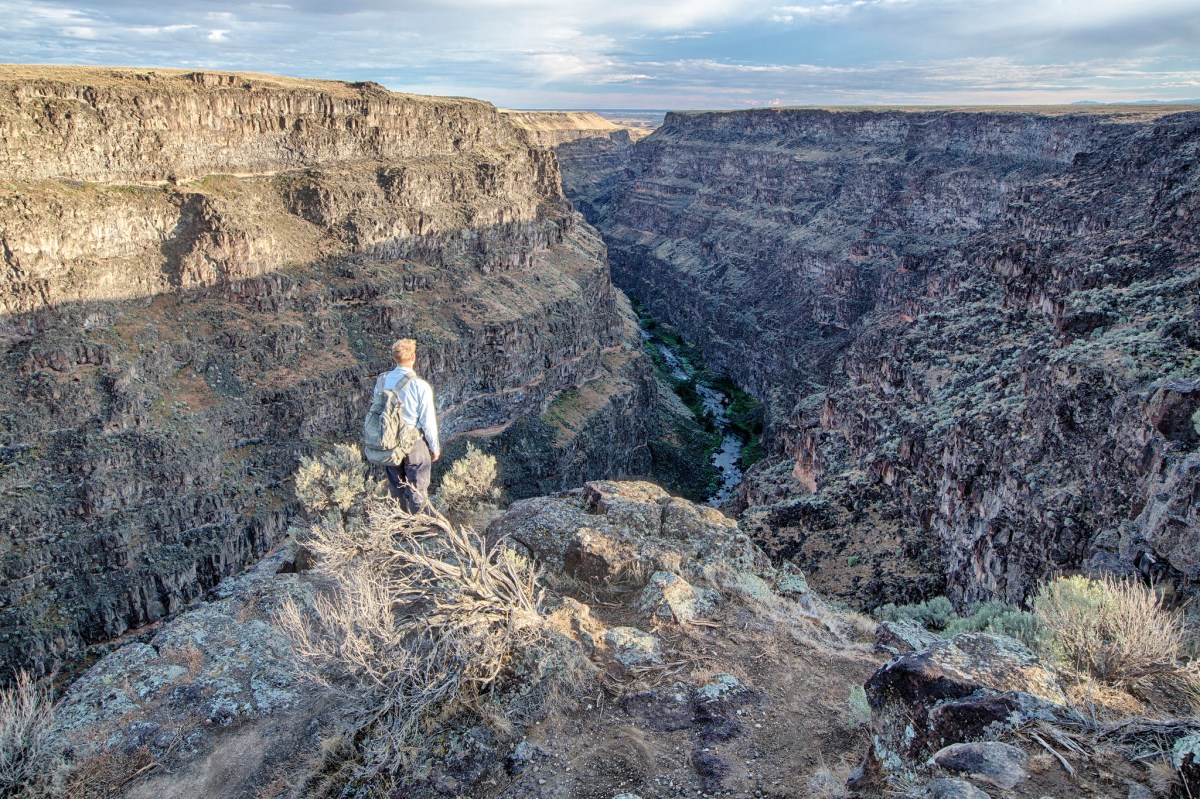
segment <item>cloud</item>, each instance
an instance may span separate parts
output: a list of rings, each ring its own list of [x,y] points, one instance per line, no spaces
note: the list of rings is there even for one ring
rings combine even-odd
[[[838,103],[1068,102],[1072,100],[1194,96],[1200,69],[1200,7],[1192,0],[971,0],[598,0],[289,0],[285,2],[235,2],[231,0],[95,0],[0,0],[7,35],[0,42],[0,61],[113,64],[218,68],[381,82],[394,89],[477,96],[511,107],[737,107],[751,102]]]
[[[169,35],[181,32],[195,29],[196,25],[169,25],[165,26],[142,26],[129,29],[134,33],[143,36],[154,36]]]
[[[66,37],[72,39],[95,40],[99,37],[95,29],[87,26],[68,26],[61,29],[61,34]]]

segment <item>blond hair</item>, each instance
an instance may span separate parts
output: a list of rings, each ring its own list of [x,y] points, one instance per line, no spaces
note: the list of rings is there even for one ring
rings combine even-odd
[[[395,341],[391,346],[390,351],[394,362],[398,365],[407,366],[411,366],[415,363],[416,351],[416,340],[405,338]]]

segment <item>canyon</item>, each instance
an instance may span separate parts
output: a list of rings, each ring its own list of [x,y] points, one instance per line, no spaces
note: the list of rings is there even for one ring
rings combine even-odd
[[[398,95],[379,86],[205,71],[0,66],[0,353],[0,663],[41,674],[67,668],[50,733],[69,778],[65,795],[293,797],[631,797],[844,795],[847,776],[862,794],[920,797],[1015,795],[1167,796],[1200,784],[1200,731],[1192,720],[1144,721],[1191,700],[1103,688],[991,627],[931,630],[850,611],[948,594],[962,610],[989,598],[1020,604],[1058,571],[1149,577],[1171,601],[1190,598],[1200,577],[1200,231],[1200,109],[794,109],[670,114],[651,136],[585,112],[508,112],[476,100]],[[342,515],[296,500],[292,478],[301,459],[355,438],[373,381],[398,336],[418,339],[418,369],[435,384],[447,463],[474,445],[497,458],[509,505],[482,510],[479,534],[420,528],[364,488]],[[285,607],[310,620],[370,592],[334,588],[348,564],[381,575],[402,553],[427,570],[423,592],[385,595],[385,618],[435,627],[461,611],[467,638],[433,647],[447,675],[503,637],[508,648],[481,688],[435,704],[409,728],[379,714],[376,699],[407,709],[404,679],[383,691],[360,673],[313,673]],[[710,412],[738,386],[762,401],[766,457],[748,469],[729,513],[692,503],[717,483],[709,458],[719,440],[681,400],[688,385]],[[727,475],[741,474],[724,415]],[[1173,783],[1158,787],[1152,765],[1165,766]],[[342,554],[313,542],[341,535]],[[981,774],[989,757],[1012,767]]]
[[[787,109],[671,114],[652,136],[620,150],[598,137],[557,147],[564,171],[606,169],[565,190],[606,239],[615,283],[699,347],[708,363],[766,403],[770,457],[752,470],[741,491],[742,526],[778,556],[796,559],[820,591],[866,607],[947,593],[962,604],[993,598],[1020,604],[1051,574],[1079,569],[1141,575],[1190,594],[1197,578],[1200,415],[1200,238],[1198,231],[1200,114],[1192,107],[1115,107],[1090,108],[920,109]],[[594,153],[611,152],[609,168]]]
[[[0,289],[0,503],[0,662],[41,672],[76,661],[92,646],[154,624],[260,558],[285,538],[296,507],[288,482],[300,456],[356,436],[375,375],[390,367],[386,347],[398,336],[419,340],[418,367],[434,384],[449,462],[473,439],[501,456],[506,487],[513,498],[544,493],[617,474],[690,474],[690,452],[671,436],[687,436],[696,423],[668,402],[638,344],[636,322],[610,280],[603,242],[562,195],[556,159],[486,102],[393,94],[378,86],[224,73],[6,66],[0,73],[0,231],[3,259]]]

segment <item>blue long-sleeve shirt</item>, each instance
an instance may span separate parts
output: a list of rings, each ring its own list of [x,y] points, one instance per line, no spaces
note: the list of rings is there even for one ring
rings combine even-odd
[[[413,376],[401,393],[401,410],[404,420],[422,431],[432,457],[440,454],[440,446],[433,390],[427,382],[416,376],[414,369],[398,366],[391,371],[380,375],[376,382],[373,394],[377,394],[385,390],[393,390],[407,374]]]

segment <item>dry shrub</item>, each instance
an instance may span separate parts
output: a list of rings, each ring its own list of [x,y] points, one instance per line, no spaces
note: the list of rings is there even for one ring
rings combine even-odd
[[[455,461],[443,478],[434,499],[441,511],[456,517],[464,516],[484,505],[499,503],[502,491],[496,484],[498,475],[496,458],[475,448],[473,444],[468,443],[466,454]]]
[[[1186,630],[1182,615],[1165,610],[1154,590],[1138,583],[1106,576],[1097,580],[1075,576],[1053,580],[1041,588],[1034,601],[1034,609],[1049,633],[1048,649],[1051,653],[1077,672],[1120,688],[1169,690],[1194,694],[1197,689],[1196,673],[1178,662],[1185,644]]]
[[[829,767],[821,757],[819,767],[805,778],[805,795],[814,799],[847,799],[852,795],[847,785],[848,781],[856,766],[855,762],[848,759],[843,759],[837,764]]]
[[[541,596],[535,571],[470,529],[453,527],[441,516],[406,514],[395,501],[373,504],[364,527],[350,528],[330,519],[314,527],[305,544],[316,557],[316,575],[326,581],[328,590],[316,600],[311,614],[290,601],[279,610],[278,619],[298,654],[304,677],[334,688],[349,688],[348,695],[361,700],[361,728],[373,727],[371,762],[395,771],[402,763],[420,721],[435,710],[471,701],[492,686],[510,663],[516,650],[531,647],[542,633]]]
[[[341,444],[314,457],[303,457],[295,476],[295,492],[305,509],[315,518],[339,518],[345,523],[362,514],[365,502],[373,487],[360,449],[356,445]]]
[[[145,746],[132,749],[103,749],[78,763],[73,764],[61,794],[54,794],[69,799],[117,799],[123,795],[127,786],[158,767],[158,761]]]
[[[33,796],[49,790],[49,781],[54,777],[60,755],[50,741],[49,732],[54,716],[54,706],[48,689],[29,676],[26,672],[20,671],[11,686],[0,691],[0,797]]]

